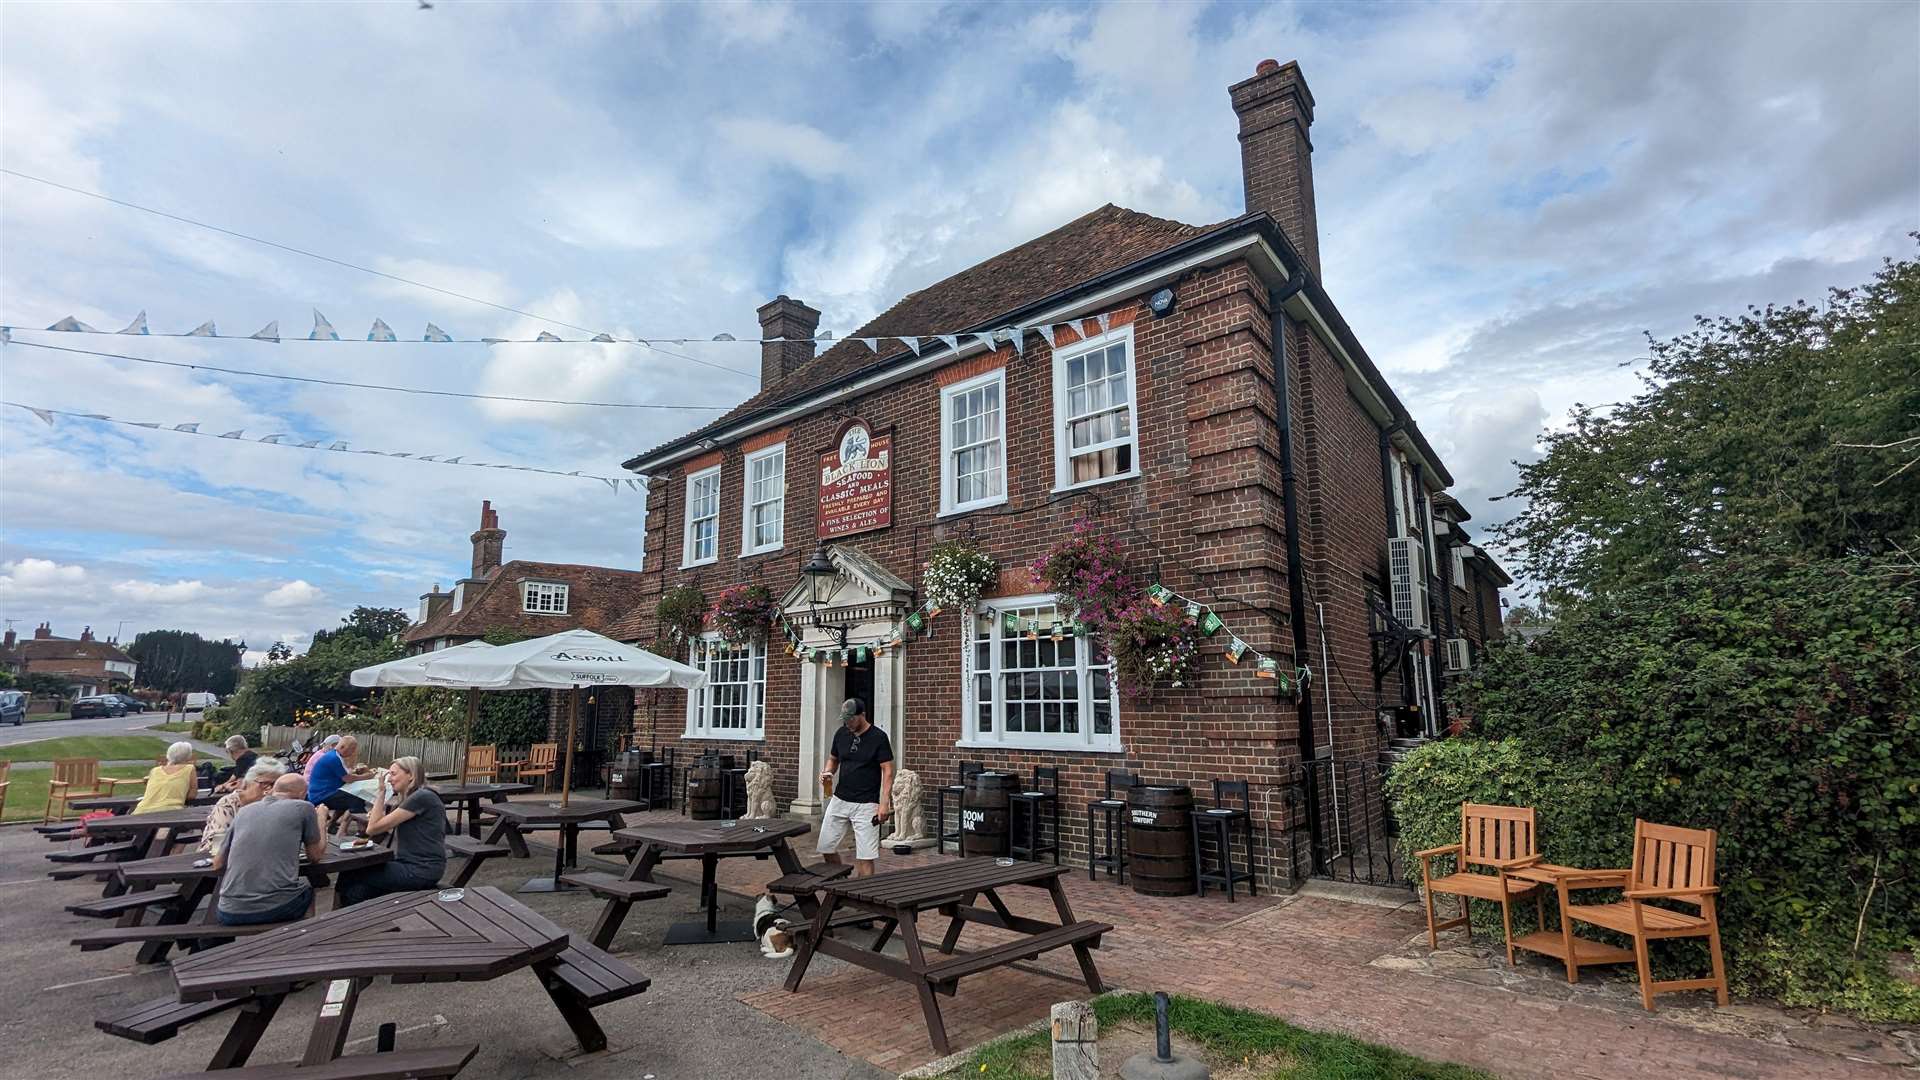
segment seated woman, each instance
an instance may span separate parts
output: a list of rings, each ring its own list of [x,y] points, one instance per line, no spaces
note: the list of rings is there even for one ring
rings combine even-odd
[[[249,746],[244,736],[234,735],[225,740],[224,749],[232,761],[232,765],[221,768],[214,778],[216,783],[214,790],[216,794],[225,794],[239,788],[250,770],[258,759],[258,755]]]
[[[387,771],[386,783],[379,784],[367,819],[366,834],[371,837],[392,832],[394,857],[382,866],[341,873],[336,889],[339,902],[344,907],[390,893],[435,889],[445,869],[446,809],[438,794],[425,784],[425,770],[416,756],[397,757]]]
[[[241,808],[259,801],[269,793],[277,780],[287,772],[285,764],[273,758],[258,758],[247,772],[237,788],[225,795],[213,806],[203,827],[198,849],[201,854],[213,854],[220,849],[236,815]]]
[[[194,748],[191,742],[181,741],[170,745],[166,752],[166,763],[153,768],[146,778],[143,796],[131,813],[138,814],[183,808],[187,800],[197,789],[198,774],[193,763]]]

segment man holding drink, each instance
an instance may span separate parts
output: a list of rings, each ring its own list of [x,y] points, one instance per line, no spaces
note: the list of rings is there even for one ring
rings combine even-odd
[[[819,834],[818,850],[828,862],[839,863],[838,850],[850,826],[855,836],[855,876],[872,875],[879,852],[879,824],[890,818],[894,757],[887,734],[870,724],[863,702],[851,697],[841,708],[841,726],[835,733],[825,768],[819,778],[827,803]]]

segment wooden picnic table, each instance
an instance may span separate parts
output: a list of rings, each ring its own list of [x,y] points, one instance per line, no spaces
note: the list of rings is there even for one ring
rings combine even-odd
[[[702,872],[701,901],[706,913],[705,923],[681,923],[668,928],[665,944],[720,943],[754,940],[751,921],[719,922],[716,871],[720,858],[774,858],[782,874],[799,873],[803,867],[787,841],[812,831],[806,822],[789,819],[741,819],[733,821],[710,820],[702,821],[678,820],[647,822],[614,832],[616,840],[638,843],[622,881],[649,883],[659,862],[670,859],[700,859]],[[594,933],[595,941],[604,948],[618,928],[618,917],[609,926],[598,925]],[[614,913],[619,900],[610,898],[602,922]],[[624,918],[623,907],[616,914]]]
[[[410,892],[387,896],[198,954],[173,965],[177,996],[182,1003],[249,998],[209,1066],[215,1070],[244,1065],[285,997],[306,984],[323,981],[329,983],[300,1066],[322,1066],[341,1057],[360,993],[376,978],[388,977],[396,984],[488,980],[531,966],[585,1051],[605,1049],[606,1036],[591,1012],[591,1005],[645,989],[647,981],[609,956],[591,956],[572,943],[568,932],[493,887]],[[582,968],[592,976],[600,994],[582,993]],[[609,980],[622,983],[613,996]]]
[[[220,874],[212,868],[210,858],[194,851],[115,865],[115,879],[129,891],[151,891],[163,885],[176,884],[180,888],[173,900],[161,906],[159,917],[153,925],[178,925],[188,923],[215,889]],[[326,886],[330,874],[382,865],[393,857],[392,849],[383,845],[343,850],[338,840],[331,840],[319,861],[302,860],[299,871],[317,890]],[[164,959],[173,943],[168,941],[144,941],[137,958],[141,963],[157,963]],[[144,913],[142,909],[133,909],[120,916],[117,927],[141,926]],[[217,922],[216,903],[209,903],[202,922]]]
[[[118,816],[128,814],[143,798],[139,795],[104,795],[76,798],[68,801],[66,805],[70,808],[82,812],[104,810]],[[209,789],[201,789],[187,798],[187,807],[210,806],[222,797]]]
[[[444,803],[464,810],[468,834],[475,839],[481,838],[481,801],[497,804],[507,802],[509,795],[527,793],[533,791],[533,785],[525,783],[477,783],[437,782],[428,785],[437,793]]]
[[[160,854],[165,855],[182,831],[202,826],[209,815],[210,807],[190,807],[173,810],[157,811],[144,814],[119,814],[111,818],[97,819],[89,823],[86,830],[89,843],[98,840],[114,840],[127,847],[115,856],[117,862],[128,862],[143,860],[152,856],[163,831],[168,838],[160,847]],[[122,886],[110,876],[102,890],[105,896],[116,895]]]
[[[944,1056],[950,1050],[936,994],[954,995],[959,978],[1007,966],[1059,947],[1072,947],[1088,989],[1096,994],[1104,991],[1090,951],[1113,926],[1075,920],[1060,879],[1066,867],[977,856],[869,876],[828,882],[819,887],[826,897],[814,914],[810,930],[799,938],[796,955],[784,986],[796,992],[815,951],[911,984],[920,999],[933,1048]],[[874,949],[861,949],[825,933],[841,909],[851,909],[896,921],[907,958],[904,963]],[[997,892],[1012,885],[1045,889],[1053,900],[1059,924],[1013,915]],[[970,923],[999,927],[1021,935],[1009,942],[960,955],[954,952],[963,928]],[[934,909],[951,920],[936,953],[929,954],[917,931],[917,915]],[[974,906],[984,896],[990,908]]]
[[[490,844],[506,841],[516,858],[531,858],[523,834],[530,830],[545,827],[557,828],[562,834],[556,845],[553,879],[532,879],[521,891],[537,892],[556,891],[563,887],[560,879],[566,868],[577,864],[578,833],[583,824],[602,821],[615,831],[625,827],[624,814],[644,810],[644,804],[630,800],[572,799],[564,805],[559,801],[509,801],[489,804],[482,807],[483,812],[494,819],[494,824],[484,840]]]

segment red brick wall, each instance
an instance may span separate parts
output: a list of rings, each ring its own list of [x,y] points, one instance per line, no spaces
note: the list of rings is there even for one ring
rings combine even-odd
[[[685,474],[712,461],[665,469],[649,500],[641,609],[650,615],[662,589],[691,581],[711,597],[728,584],[757,581],[782,594],[813,550],[814,464],[849,415],[894,434],[893,527],[844,541],[916,584],[931,546],[948,537],[969,536],[996,557],[1011,588],[1024,567],[1086,516],[1120,538],[1144,574],[1214,607],[1248,644],[1293,666],[1267,288],[1244,264],[1233,264],[1179,281],[1177,312],[1154,320],[1136,298],[1110,309],[1113,326],[1132,322],[1141,477],[1054,496],[1051,350],[1030,334],[1024,356],[1004,347],[793,422],[787,434],[786,547],[775,553],[740,559],[743,449],[721,450],[720,558],[712,565],[681,570]],[[961,732],[962,617],[945,612],[907,646],[903,757],[929,787],[950,782],[962,759],[1027,773],[1038,764],[1061,766],[1068,860],[1084,859],[1084,803],[1098,794],[1108,768],[1130,768],[1157,782],[1189,783],[1206,796],[1213,778],[1250,780],[1263,879],[1287,877],[1287,781],[1297,754],[1298,711],[1247,663],[1234,667],[1220,657],[1226,635],[1207,645],[1199,686],[1122,699],[1119,723],[1125,754],[955,748]],[[1313,493],[1301,492],[1310,597],[1325,602],[1330,647],[1343,679],[1334,680],[1334,744],[1341,755],[1375,755],[1378,745],[1360,579],[1379,565],[1385,536],[1376,430],[1347,391],[1331,355],[1294,326],[1296,448]],[[997,367],[1006,368],[1007,504],[939,520],[939,386]],[[769,662],[765,743],[694,741],[680,752],[737,753],[758,746],[775,767],[782,800],[796,796],[800,663],[774,647]],[[643,744],[654,730],[661,746],[682,745],[685,694],[642,692],[634,719]],[[1315,649],[1302,661],[1319,670],[1317,613],[1308,608]],[[1325,707],[1315,721],[1325,742]]]

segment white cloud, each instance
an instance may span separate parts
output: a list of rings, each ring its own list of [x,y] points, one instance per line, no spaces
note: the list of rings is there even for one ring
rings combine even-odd
[[[204,582],[197,580],[185,580],[168,583],[134,580],[127,580],[113,584],[112,589],[114,595],[139,602],[155,604],[179,604],[195,600],[208,594],[210,590]]]
[[[792,168],[811,179],[824,179],[852,171],[858,164],[848,146],[809,124],[743,117],[722,119],[716,127],[723,138],[740,153]]]
[[[59,594],[82,584],[88,579],[85,568],[79,565],[61,564],[52,560],[28,557],[0,564],[0,599],[10,603]]]
[[[321,589],[303,580],[296,579],[285,583],[269,591],[262,596],[261,603],[266,607],[272,609],[282,609],[309,606],[319,601],[324,594]]]

